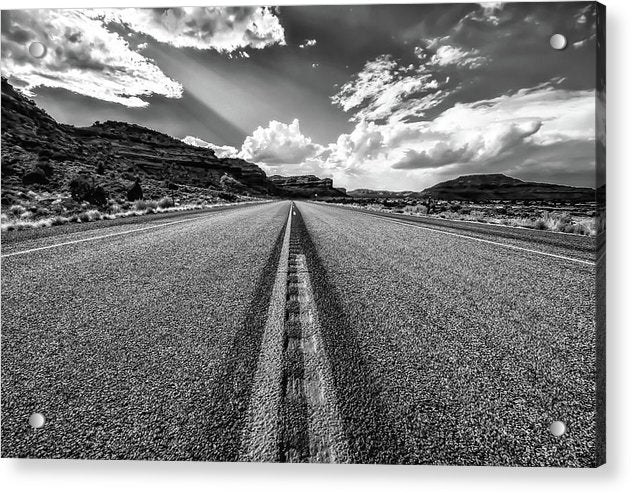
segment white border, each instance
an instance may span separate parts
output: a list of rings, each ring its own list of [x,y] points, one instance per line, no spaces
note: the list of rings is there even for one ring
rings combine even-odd
[[[187,491],[325,492],[338,490],[367,492],[406,491],[487,493],[491,491],[509,491],[513,493],[570,491],[574,493],[591,492],[625,491],[631,483],[631,413],[629,383],[631,372],[631,326],[629,296],[631,292],[630,252],[631,210],[628,188],[631,183],[631,158],[629,150],[631,103],[631,66],[629,62],[631,32],[627,26],[631,16],[631,3],[627,0],[604,1],[607,6],[608,54],[608,212],[608,366],[608,464],[595,470],[379,466],[322,466],[300,465],[195,463],[22,460],[0,460],[0,481],[5,491],[77,492],[148,491],[154,492]],[[195,5],[230,4],[210,0],[174,1],[103,0],[43,1],[23,0],[18,3],[2,1],[2,8],[69,7]],[[316,3],[411,3],[400,0],[396,2],[348,1],[342,2],[321,1]],[[273,4],[308,4],[301,1],[278,1]],[[245,0],[237,4],[261,4]]]

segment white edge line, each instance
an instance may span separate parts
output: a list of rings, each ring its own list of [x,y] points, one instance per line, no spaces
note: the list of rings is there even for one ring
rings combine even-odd
[[[413,227],[427,230],[480,242],[496,245],[508,248],[527,252],[556,258],[566,260],[591,266],[595,266],[595,262],[550,253],[537,250],[520,247],[515,245],[487,240],[457,233],[449,232],[434,228],[419,225],[412,222],[394,219],[372,214],[367,214],[376,217],[377,217],[385,221],[393,222]]]
[[[0,256],[3,258],[20,255],[43,250],[50,249],[63,246],[91,241],[138,232],[157,228],[199,219],[199,217],[191,218],[168,222],[136,229],[130,230],[87,238],[69,241],[40,247],[3,254]]]
[[[440,217],[432,217],[431,219],[435,221],[454,222],[459,223],[485,225],[493,227],[509,229],[515,229],[521,231],[542,231],[548,234],[559,235],[565,235],[574,237],[581,236],[574,233],[569,233],[560,231],[546,230],[536,230],[523,226],[503,224],[502,223],[484,222],[473,221],[464,219],[459,219]],[[363,210],[358,207],[347,206],[343,204],[317,202],[311,201],[313,203],[330,205],[331,206],[339,207],[358,212],[366,213],[379,212],[390,215],[394,217],[401,216],[405,216],[413,218],[416,217],[422,218],[424,216],[417,216],[409,214],[396,214],[385,210],[381,211],[367,209]],[[584,235],[585,237],[592,238],[596,238],[604,232],[600,232],[595,235]]]
[[[196,217],[173,221],[125,231],[76,240],[69,241],[25,250],[18,251],[0,255],[0,258],[4,258],[14,256],[31,253],[33,252],[55,248],[68,245],[80,243],[113,237],[157,228],[190,221],[198,219],[204,215],[199,213]],[[213,210],[211,209],[206,212],[218,212],[225,209]],[[112,224],[112,226],[117,226],[116,224]],[[251,205],[246,202],[245,204]]]

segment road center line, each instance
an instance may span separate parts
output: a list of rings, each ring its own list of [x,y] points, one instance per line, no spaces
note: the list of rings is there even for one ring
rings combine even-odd
[[[510,244],[493,241],[462,234],[444,231],[436,228],[422,226],[415,223],[411,222],[388,218],[376,215],[368,214],[373,217],[377,217],[385,221],[393,222],[413,227],[436,232],[448,235],[467,239],[484,243],[496,245],[512,249],[560,259],[591,266],[595,265],[595,261],[589,261],[561,255],[541,251],[518,246]]]
[[[242,437],[242,459],[246,461],[267,462],[275,462],[279,460],[278,440],[280,431],[279,422],[279,413],[282,389],[280,377],[282,366],[283,341],[290,239],[293,203],[289,211],[279,262],[273,287],[257,366],[247,418]]]
[[[295,275],[296,296],[299,301],[300,309],[299,323],[301,327],[300,347],[304,362],[304,372],[303,383],[305,398],[308,410],[309,461],[324,463],[347,463],[351,461],[348,443],[344,437],[342,421],[335,393],[333,378],[322,335],[305,255],[300,254],[295,256],[296,262]]]

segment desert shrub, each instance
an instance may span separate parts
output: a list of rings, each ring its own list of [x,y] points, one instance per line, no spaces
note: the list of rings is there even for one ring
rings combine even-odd
[[[546,221],[542,218],[539,218],[535,220],[533,224],[533,228],[539,230],[543,230],[547,229],[546,225]]]
[[[91,221],[96,221],[102,219],[102,215],[101,215],[100,211],[93,209],[92,210],[86,211],[86,213]]]
[[[220,185],[222,189],[228,192],[239,192],[245,190],[246,188],[241,182],[237,180],[233,177],[225,173],[220,180]]]
[[[54,216],[54,217],[50,219],[51,225],[56,226],[54,225],[59,225],[66,224],[68,221],[69,223],[69,218],[68,218],[61,216]]]
[[[31,170],[24,174],[22,178],[23,185],[39,184],[43,184],[48,183],[48,179],[45,172],[41,168],[36,166]]]
[[[86,200],[91,193],[92,184],[83,176],[77,176],[71,180],[69,184],[69,188],[71,195],[73,199],[79,202]]]
[[[86,211],[82,212],[78,215],[78,219],[82,222],[88,222],[91,220],[89,215]]]
[[[127,199],[132,202],[143,199],[143,191],[141,187],[139,178],[136,179],[133,185],[127,192]]]
[[[475,220],[479,222],[486,222],[486,215],[485,213],[481,211],[475,210],[470,213],[470,217]]]
[[[19,216],[23,214],[27,210],[21,205],[19,205],[15,204],[17,205],[13,205],[9,208],[9,212],[15,216]]]
[[[100,185],[96,185],[92,182],[88,181],[86,177],[82,176],[77,176],[70,181],[69,188],[72,198],[77,201],[80,202],[86,201],[94,205],[101,206],[107,204],[107,194],[104,188]]]
[[[165,187],[170,190],[176,190],[179,188],[178,185],[169,180],[168,179],[165,183]]]
[[[221,199],[229,202],[233,202],[237,200],[237,196],[235,194],[228,192],[218,192],[217,196]]]
[[[47,160],[43,160],[38,162],[37,167],[43,171],[47,177],[52,175],[53,173],[53,168],[52,164],[48,161]]]
[[[79,216],[77,214],[73,214],[68,218],[70,223],[75,223],[79,222]]]
[[[103,162],[101,161],[99,161],[96,168],[96,173],[100,175],[103,175],[105,172],[105,167]]]
[[[134,205],[134,209],[137,211],[142,211],[153,212],[158,206],[158,205],[156,201],[146,200],[148,201],[142,200],[137,200]]]
[[[462,205],[460,204],[454,203],[456,204],[450,204],[449,206],[449,210],[452,212],[458,212],[462,210]]]
[[[421,205],[408,205],[404,207],[404,212],[412,214],[425,213],[426,209],[426,207]]]
[[[167,208],[172,207],[174,206],[174,202],[172,198],[170,197],[162,197],[158,202],[158,207],[163,208]]]
[[[92,197],[88,201],[95,205],[101,206],[106,204],[107,200],[107,193],[103,187],[97,185],[93,190]]]

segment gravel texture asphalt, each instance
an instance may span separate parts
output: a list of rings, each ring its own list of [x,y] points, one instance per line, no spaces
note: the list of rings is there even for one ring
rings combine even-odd
[[[592,466],[599,462],[601,452],[596,435],[596,327],[595,266],[588,265],[417,228],[342,208],[301,202],[296,227],[302,228],[325,343],[336,385],[345,430],[355,462],[466,464],[545,466]],[[547,431],[553,420],[565,421],[568,432],[559,438]],[[519,241],[528,242],[527,230]],[[571,243],[576,239],[563,235]]]
[[[442,219],[438,217],[414,216],[402,214],[346,208],[356,213],[367,214],[383,218],[406,222],[427,228],[462,234],[483,239],[490,239],[496,242],[538,250],[553,254],[570,256],[585,260],[594,261],[595,257],[597,238],[593,237],[539,230],[457,220]]]
[[[421,228],[345,208],[299,201],[291,226],[294,248],[304,254],[343,433],[352,462],[568,466],[594,466],[603,459],[598,434],[596,387],[604,385],[595,349],[605,341],[596,335],[596,316],[604,318],[603,299],[595,300],[595,265],[537,254],[537,250],[584,260],[595,258],[584,239],[504,228],[502,235],[482,225],[471,231]],[[15,236],[2,244],[2,457],[239,460],[248,410],[290,205],[285,201],[124,223],[112,221],[109,227],[58,229],[59,234]],[[556,438],[547,429],[555,419],[566,422],[567,434]],[[47,420],[42,429],[32,429],[27,421],[32,412],[41,412]],[[505,247],[505,242],[535,250],[531,252]],[[467,235],[500,243],[478,242]]]
[[[2,258],[2,457],[12,457],[236,460],[270,295],[290,202],[280,202],[194,215],[190,221],[10,257]],[[11,244],[11,249],[24,249],[67,241],[72,236],[64,235]],[[136,229],[144,224],[129,224],[96,231],[78,230],[72,234],[81,238]],[[28,419],[32,412],[41,412],[47,420],[44,429],[30,429]]]

